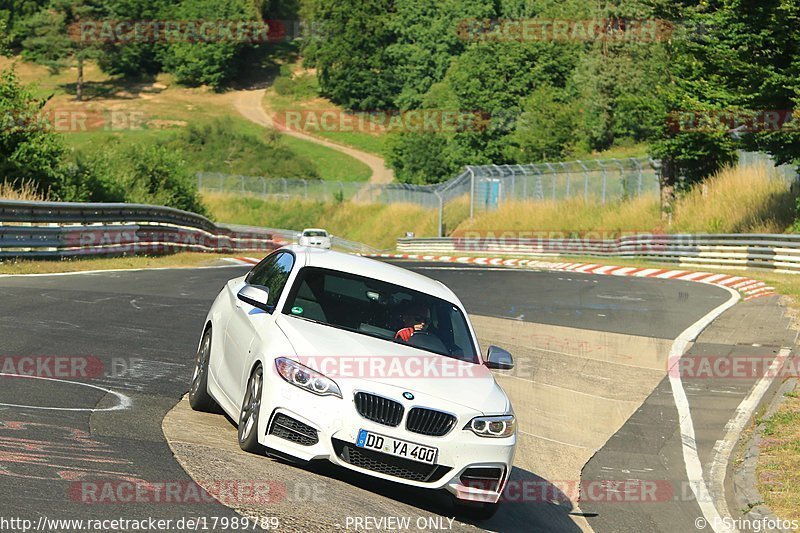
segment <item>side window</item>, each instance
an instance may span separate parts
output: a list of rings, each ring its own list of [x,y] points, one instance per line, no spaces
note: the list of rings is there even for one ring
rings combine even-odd
[[[253,269],[246,279],[247,284],[263,286],[269,288],[269,297],[268,304],[274,306],[276,305],[290,274],[294,264],[295,259],[292,254],[286,252],[282,252],[267,258]]]

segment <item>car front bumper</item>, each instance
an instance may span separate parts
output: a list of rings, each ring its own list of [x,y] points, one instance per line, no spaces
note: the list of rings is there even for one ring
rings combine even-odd
[[[472,418],[484,414],[477,411],[465,411],[463,406],[441,405],[441,400],[419,398],[413,402],[403,402],[407,412],[411,406],[423,406],[453,413],[457,416],[457,422],[449,433],[441,437],[428,436],[406,430],[405,417],[398,427],[391,427],[368,420],[359,414],[352,400],[352,395],[343,391],[345,399],[334,397],[318,397],[282,381],[273,380],[270,387],[265,387],[259,426],[259,442],[271,450],[305,461],[325,459],[339,466],[375,477],[422,488],[447,490],[459,499],[478,502],[495,503],[499,500],[512,468],[516,444],[516,435],[500,439],[479,437],[469,430],[462,429]],[[361,429],[380,435],[391,437],[412,443],[436,448],[438,452],[435,466],[355,446]],[[477,467],[497,474],[497,481],[475,482],[471,475]],[[287,423],[285,416],[302,424]],[[301,434],[313,435],[317,438],[306,438]],[[384,389],[379,394],[392,393]]]

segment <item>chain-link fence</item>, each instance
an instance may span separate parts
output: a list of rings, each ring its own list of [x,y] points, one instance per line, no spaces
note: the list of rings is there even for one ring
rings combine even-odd
[[[471,217],[477,211],[496,209],[503,202],[512,201],[558,200],[568,198],[583,198],[601,203],[647,195],[657,195],[659,190],[657,162],[643,158],[630,158],[519,165],[499,165],[469,166],[457,177],[439,184],[424,186],[398,183],[380,184],[294,179],[276,179],[215,173],[198,173],[199,190],[226,193],[249,194],[282,199],[298,198],[322,201],[352,201],[364,203],[410,203],[439,210],[441,229],[444,207],[447,203],[461,197],[469,198]]]
[[[654,163],[647,159],[612,159],[521,165],[500,165],[470,166],[459,176],[440,184],[425,186],[395,183],[391,184],[371,184],[360,182],[341,182],[318,180],[280,179],[211,173],[198,173],[198,185],[201,190],[229,193],[250,194],[281,198],[301,198],[325,201],[337,199],[376,203],[406,202],[431,207],[468,193],[472,199],[473,209],[492,209],[507,200],[555,200],[574,197],[594,198],[601,202],[658,193],[658,181]]]
[[[770,155],[760,152],[742,152],[739,152],[739,165],[765,165],[768,169],[773,170],[782,178],[791,183],[796,183],[799,177],[797,167],[787,164],[776,166],[773,159]]]

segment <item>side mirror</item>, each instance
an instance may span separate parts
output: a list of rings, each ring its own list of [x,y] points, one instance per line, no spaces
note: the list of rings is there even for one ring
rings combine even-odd
[[[496,346],[490,346],[488,350],[487,357],[485,364],[489,369],[505,370],[512,369],[514,366],[513,357],[509,352]]]
[[[268,305],[269,293],[269,289],[263,286],[249,285],[245,285],[237,294],[238,299],[252,306],[263,310],[270,313],[274,310],[274,306]]]

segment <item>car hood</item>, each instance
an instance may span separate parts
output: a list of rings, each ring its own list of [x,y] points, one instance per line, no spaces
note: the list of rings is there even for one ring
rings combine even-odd
[[[320,372],[333,379],[344,389],[354,390],[364,386],[363,382],[373,382],[400,388],[414,393],[437,398],[488,414],[506,413],[511,407],[505,394],[496,382],[490,370],[484,366],[465,362],[363,334],[351,332],[285,315],[281,315],[275,322],[285,335],[295,351],[294,358],[303,364]]]

